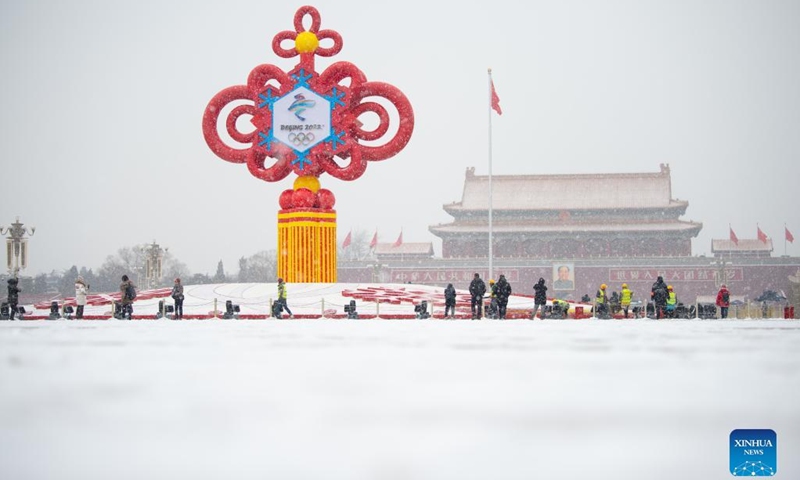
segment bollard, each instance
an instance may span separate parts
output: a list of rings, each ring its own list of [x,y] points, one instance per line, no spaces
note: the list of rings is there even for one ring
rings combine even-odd
[[[214,298],[213,305],[214,317],[212,318],[218,318],[217,315],[217,298]]]

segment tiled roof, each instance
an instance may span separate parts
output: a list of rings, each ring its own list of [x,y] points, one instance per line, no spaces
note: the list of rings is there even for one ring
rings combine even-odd
[[[416,255],[433,256],[434,252],[432,242],[426,242],[424,243],[403,243],[400,245],[395,247],[393,243],[378,243],[375,247],[375,255]]]
[[[738,239],[738,245],[734,243],[728,239],[712,239],[712,252],[720,252],[724,251],[739,252],[772,252],[773,248],[772,239],[768,238],[766,243],[765,243],[758,239]]]
[[[688,222],[666,222],[664,223],[637,223],[625,224],[613,223],[591,224],[572,224],[528,225],[522,223],[510,225],[506,224],[493,224],[492,233],[568,233],[572,234],[586,232],[664,232],[669,231],[680,232],[697,230],[693,233],[696,235],[702,227],[702,223]],[[430,231],[436,233],[457,233],[488,232],[488,224],[478,224],[450,223],[452,224],[437,225],[429,227]]]
[[[671,199],[671,181],[669,166],[662,164],[659,172],[651,173],[564,174],[558,175],[492,175],[493,209],[500,210],[556,210],[664,208],[685,204]],[[454,210],[488,210],[489,186],[489,177],[475,175],[473,168],[467,169],[462,200],[445,207]]]

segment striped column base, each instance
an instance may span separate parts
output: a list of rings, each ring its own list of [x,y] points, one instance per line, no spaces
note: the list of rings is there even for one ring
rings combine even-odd
[[[299,208],[278,211],[278,276],[291,283],[335,283],[337,279],[336,211],[310,208]]]

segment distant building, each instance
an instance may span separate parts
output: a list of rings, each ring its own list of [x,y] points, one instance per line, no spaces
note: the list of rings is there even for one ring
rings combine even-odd
[[[711,249],[713,256],[721,258],[731,258],[735,257],[740,258],[746,257],[757,258],[770,258],[773,250],[773,244],[771,238],[764,242],[758,239],[742,239],[735,243],[728,239],[712,239]]]
[[[434,254],[433,244],[430,242],[422,243],[403,243],[397,246],[392,243],[380,243],[376,244],[374,253],[377,259],[381,261],[392,260],[431,260]]]
[[[797,284],[789,278],[800,278],[800,257],[772,257],[772,241],[762,242],[757,239],[739,239],[738,245],[726,240],[712,240],[713,257],[692,256],[691,241],[702,229],[702,223],[681,219],[689,205],[687,201],[672,198],[670,168],[662,164],[656,173],[493,176],[493,272],[488,272],[488,176],[476,176],[473,168],[467,169],[461,201],[444,205],[444,210],[454,218],[451,223],[429,226],[430,232],[442,240],[442,258],[433,258],[432,244],[380,244],[375,251],[375,259],[339,263],[339,280],[345,282],[385,282],[442,285],[452,283],[458,288],[465,289],[476,272],[484,278],[495,278],[502,273],[512,283],[515,293],[532,294],[532,286],[540,277],[546,279],[550,295],[577,300],[586,293],[592,298],[601,283],[606,283],[610,293],[620,290],[622,283],[627,283],[634,292],[634,301],[649,301],[651,285],[659,275],[675,288],[679,302],[691,303],[713,297],[722,283],[726,283],[735,299],[754,299],[767,290],[791,292]]]
[[[702,223],[679,220],[688,207],[688,202],[672,198],[669,166],[662,164],[659,172],[653,173],[493,176],[493,255],[498,258],[576,259],[606,257],[691,256],[691,238],[696,237],[702,228]],[[463,194],[460,202],[443,205],[445,211],[455,218],[453,222],[429,227],[430,232],[442,239],[442,257],[447,258],[488,257],[489,176],[475,176],[473,167],[466,171]]]

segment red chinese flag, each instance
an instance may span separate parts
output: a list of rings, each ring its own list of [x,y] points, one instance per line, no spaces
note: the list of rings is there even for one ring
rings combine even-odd
[[[793,243],[794,238],[791,232],[785,226],[785,239],[790,242]]]
[[[378,241],[377,232],[378,231],[376,231],[370,243],[369,247],[373,250],[376,246]]]
[[[403,244],[402,235],[402,230],[398,238],[394,243],[393,245],[394,247],[398,247]]]
[[[734,244],[738,246],[738,239],[732,228],[729,227],[730,231],[730,241],[734,243]]]
[[[351,237],[352,231],[350,231],[343,241],[342,247],[343,249],[348,247],[351,243]]]
[[[491,108],[495,110],[499,115],[502,115],[502,110],[499,104],[499,97],[496,92],[493,82],[492,80],[491,83]]]
[[[767,238],[766,234],[762,231],[761,231],[760,227],[757,226],[757,236],[760,241],[765,244],[767,243]]]

